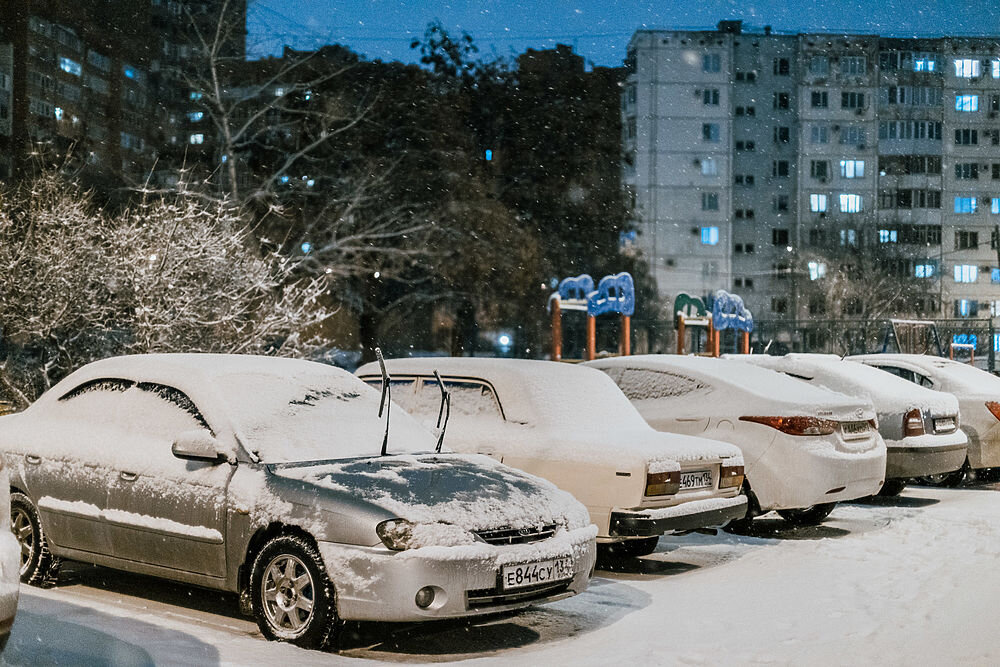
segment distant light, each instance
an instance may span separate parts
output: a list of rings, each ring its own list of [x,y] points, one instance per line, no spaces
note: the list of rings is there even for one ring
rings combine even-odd
[[[157,259],[157,254],[154,253],[149,256],[149,261],[156,261]]]
[[[193,145],[204,144],[204,133],[198,133],[196,134],[191,134],[189,137],[189,143]]]
[[[309,242],[303,242],[300,247],[303,253],[307,254],[311,251],[313,247],[311,243]]]
[[[204,116],[204,112],[200,111],[193,111],[187,113],[188,120],[191,122],[200,122]]]
[[[493,154],[492,150],[488,149],[485,152],[485,157],[486,161],[491,161],[493,156]]]
[[[192,90],[189,94],[189,99],[193,101],[197,101],[202,99],[203,95],[201,92],[193,91]]]
[[[123,72],[126,77],[133,80],[137,78],[137,71],[130,67],[124,67]]]
[[[290,180],[289,176],[285,175],[284,175],[280,177],[280,182],[283,184],[287,184]]]
[[[308,188],[309,187],[313,187],[315,184],[315,180],[313,179],[309,179],[306,184]]]
[[[333,269],[328,267],[325,269],[325,273],[327,274],[331,274],[333,271]]]
[[[221,161],[223,163],[227,163],[228,161],[228,155],[224,154],[223,156],[222,154]]]
[[[374,275],[374,278],[379,279],[381,275],[380,272],[381,271],[375,271],[373,275]]]
[[[274,96],[277,97],[281,97],[285,95],[285,88],[281,87],[278,87],[274,89]]]
[[[506,347],[510,345],[512,341],[510,336],[506,334],[501,334],[498,339],[498,343],[502,346]]]
[[[793,247],[791,246],[787,246],[786,249],[787,252],[791,252],[793,251]]]
[[[60,107],[54,107],[54,114],[56,121],[62,121],[64,117],[64,110]]]

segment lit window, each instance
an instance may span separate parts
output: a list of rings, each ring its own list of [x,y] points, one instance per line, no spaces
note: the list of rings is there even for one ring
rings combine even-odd
[[[968,214],[976,212],[977,205],[977,201],[976,197],[954,197],[954,212],[957,213]]]
[[[955,302],[956,317],[968,317],[976,315],[978,303],[967,299],[960,299]]]
[[[995,59],[991,61],[991,74],[994,79],[1000,78],[1000,59]]]
[[[80,64],[68,58],[60,57],[60,70],[79,77],[82,75],[82,68]]]
[[[978,95],[972,94],[956,94],[955,103],[955,110],[963,112],[973,112],[978,111]]]
[[[701,163],[701,171],[702,175],[713,176],[718,174],[718,164],[715,158],[702,158]]]
[[[935,266],[932,264],[917,264],[914,268],[914,274],[916,278],[929,278],[935,276]]]
[[[956,77],[971,78],[980,76],[980,60],[972,58],[958,58],[954,60],[955,73]]]
[[[200,133],[195,134],[191,134],[189,137],[189,143],[194,145],[197,144],[204,144],[204,134]]]
[[[864,178],[865,164],[863,160],[840,160],[840,167],[841,177],[846,178]]]
[[[701,243],[704,245],[717,245],[719,240],[719,230],[717,226],[701,227]]]
[[[720,141],[720,132],[719,125],[714,123],[705,123],[703,126],[703,141],[716,143]]]
[[[195,123],[200,122],[204,116],[204,112],[200,111],[195,111],[193,112],[188,112],[187,117],[190,122]]]
[[[917,72],[934,72],[936,69],[936,60],[931,57],[922,56],[915,59],[913,63],[913,69]]]
[[[134,68],[127,65],[123,67],[123,73],[125,77],[134,80],[138,79],[139,75],[138,71]]]
[[[954,270],[954,276],[955,282],[962,283],[975,283],[978,277],[978,265],[955,265]]]
[[[1000,283],[1000,268],[991,268],[991,283]]]
[[[62,121],[64,117],[64,110],[60,107],[54,107],[54,116],[57,121]]]
[[[189,94],[189,99],[192,101],[197,101],[202,99],[204,95],[200,92],[195,91],[191,91]]]
[[[274,89],[274,96],[277,97],[281,97],[285,95],[285,88],[281,87],[278,87]]]
[[[827,267],[824,262],[812,261],[808,263],[808,267],[810,280],[817,280],[825,276]]]
[[[898,243],[898,230],[882,229],[878,230],[880,243]]]
[[[839,231],[840,239],[840,246],[857,246],[857,232],[853,229],[843,229]]]
[[[810,194],[810,210],[813,212],[827,212],[827,195],[823,194]]]
[[[861,212],[863,208],[861,195],[855,194],[841,194],[839,197],[840,208],[841,212],[848,213],[856,213]]]
[[[991,214],[1000,214],[1000,198],[995,197],[991,199]]]

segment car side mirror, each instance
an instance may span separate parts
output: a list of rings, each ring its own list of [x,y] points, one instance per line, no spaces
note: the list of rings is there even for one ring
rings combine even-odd
[[[224,453],[220,451],[219,443],[209,430],[202,429],[185,432],[179,435],[172,445],[171,449],[174,456],[183,459],[218,463],[225,459]]]

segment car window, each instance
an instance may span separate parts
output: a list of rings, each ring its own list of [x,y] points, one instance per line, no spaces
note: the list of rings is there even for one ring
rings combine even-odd
[[[67,402],[89,393],[106,394],[123,393],[135,384],[134,381],[114,378],[99,378],[83,383],[67,392],[58,399],[61,402]]]
[[[915,381],[919,384],[924,387],[933,388],[934,384],[933,380],[928,377],[918,373],[914,373]]]
[[[670,372],[645,369],[627,368],[618,383],[624,394],[631,400],[644,400],[683,396],[696,391],[706,389],[708,385],[688,376]]]
[[[915,373],[911,370],[899,367],[886,365],[878,365],[877,368],[893,374],[907,381],[916,383],[920,382],[915,378]]]
[[[137,389],[142,392],[147,392],[155,395],[164,401],[172,405],[190,415],[200,427],[210,431],[212,430],[206,420],[191,399],[181,391],[173,387],[154,383],[145,382],[137,384]]]
[[[141,383],[125,391],[122,401],[122,411],[120,418],[127,420],[129,431],[143,437],[143,442],[147,438],[158,447],[160,443],[165,443],[168,453],[170,444],[181,434],[189,431],[209,428],[205,420],[193,403],[184,393],[172,387],[153,383]]]
[[[484,382],[464,381],[456,381],[445,379],[445,386],[451,396],[451,414],[469,416],[503,418],[499,402],[492,388]],[[425,379],[422,384],[421,391],[431,391],[437,393],[440,397],[440,390],[437,381]]]

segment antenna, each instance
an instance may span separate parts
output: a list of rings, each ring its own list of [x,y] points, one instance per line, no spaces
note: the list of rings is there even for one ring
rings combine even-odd
[[[382,378],[382,391],[378,416],[381,418],[384,410],[386,418],[386,427],[381,450],[381,456],[385,456],[387,452],[387,448],[389,429],[389,406],[391,406],[391,399],[390,378],[386,370],[385,364],[382,352],[380,348],[376,346],[375,353],[380,367]]]

